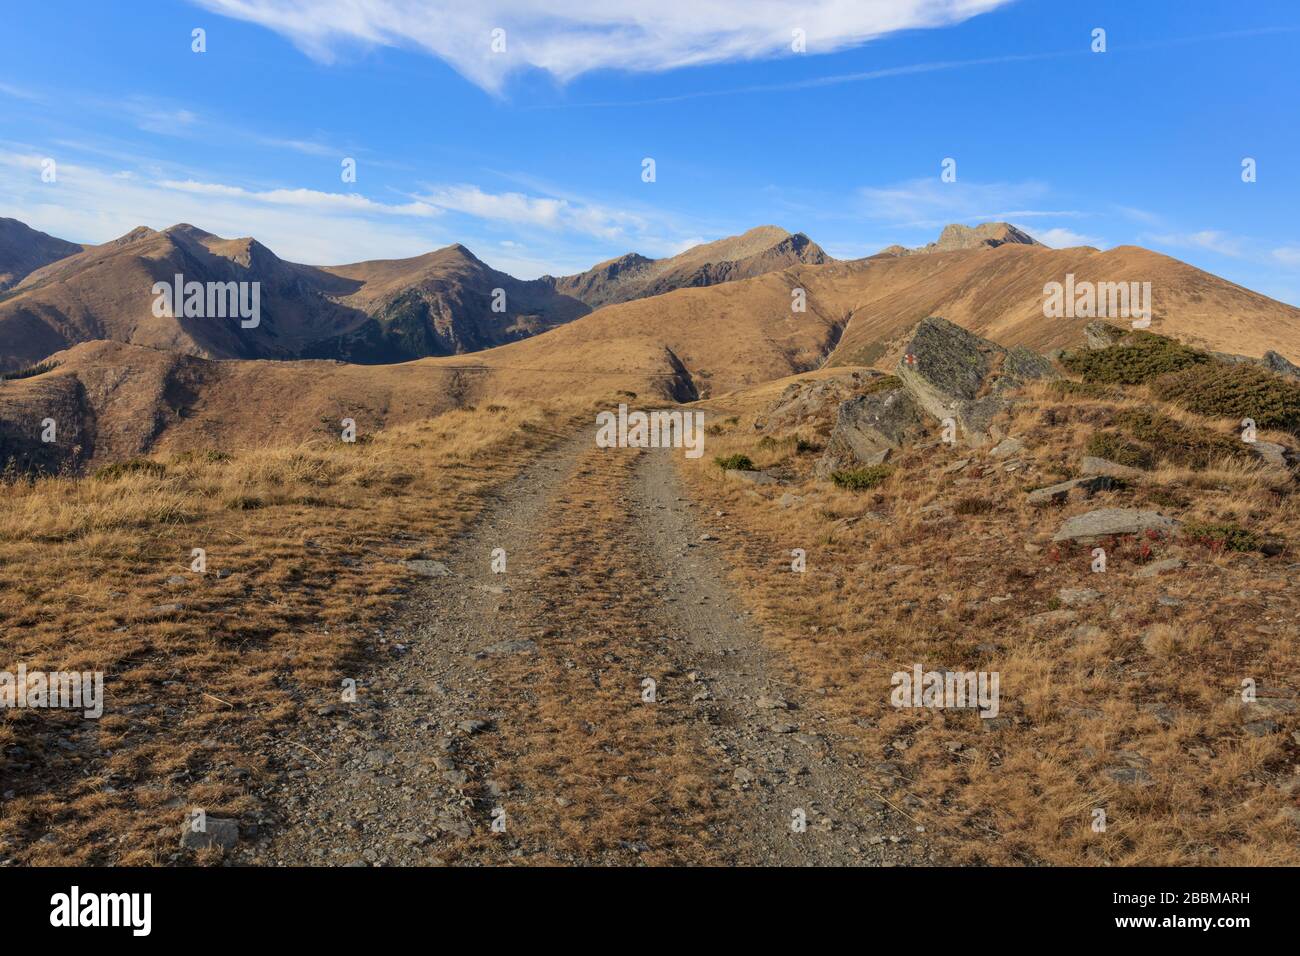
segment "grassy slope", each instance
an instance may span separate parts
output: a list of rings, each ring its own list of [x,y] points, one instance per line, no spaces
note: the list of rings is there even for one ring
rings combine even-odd
[[[0,629],[8,668],[102,670],[105,675],[105,716],[97,722],[64,712],[29,710],[0,713],[0,777],[7,795],[0,805],[0,856],[24,863],[143,864],[164,862],[175,849],[184,810],[199,805],[212,815],[249,811],[246,782],[263,774],[259,737],[268,733],[293,738],[293,724],[307,707],[337,700],[340,674],[363,672],[355,649],[398,603],[413,575],[396,561],[439,549],[480,510],[483,492],[512,475],[531,452],[550,440],[559,415],[534,405],[454,412],[349,444],[325,439],[213,461],[206,456],[161,457],[162,475],[139,470],[112,480],[52,478],[0,485]],[[207,550],[207,574],[189,571],[191,548]]]
[[[682,464],[693,492],[742,530],[727,541],[735,582],[765,622],[766,636],[789,661],[790,680],[823,689],[826,716],[855,733],[867,774],[888,798],[939,837],[957,862],[1084,864],[1297,864],[1293,803],[1297,713],[1263,715],[1238,703],[1243,678],[1282,694],[1297,688],[1295,647],[1300,610],[1293,553],[1272,557],[1223,549],[1210,538],[1108,542],[1108,568],[1093,574],[1089,548],[1053,547],[1049,539],[1066,516],[1109,505],[1153,508],[1189,521],[1234,525],[1291,544],[1300,539],[1300,506],[1294,482],[1233,460],[1198,471],[1164,463],[1130,487],[1044,511],[1027,507],[1024,491],[1072,476],[1090,434],[1126,409],[1150,408],[1151,400],[1135,390],[1114,401],[1056,397],[1039,387],[1007,424],[1028,446],[1019,463],[940,444],[902,455],[883,486],[856,494],[809,480],[814,453],[798,454],[791,441],[760,442],[751,419],[766,412],[776,388],[770,385],[722,400],[704,459]],[[999,671],[1005,726],[992,730],[970,712],[894,709],[889,702],[891,674],[918,663],[930,668]],[[746,487],[721,480],[714,456],[741,453],[791,478],[786,486]],[[1163,413],[1190,426],[1231,432],[1232,421],[1207,421],[1157,402]],[[1103,597],[1078,609],[1062,606],[1058,591],[1097,589]],[[1186,567],[1159,577],[1136,577],[1139,568],[1172,555]],[[1124,767],[1142,771],[1148,782],[1134,786],[1113,779]],[[826,437],[826,422],[791,431],[813,442]],[[1243,721],[1273,719],[1278,728],[1254,737]],[[807,573],[791,573],[790,552],[807,549]],[[1108,815],[1104,834],[1090,827],[1098,807]],[[972,463],[951,474],[944,469],[963,457]]]

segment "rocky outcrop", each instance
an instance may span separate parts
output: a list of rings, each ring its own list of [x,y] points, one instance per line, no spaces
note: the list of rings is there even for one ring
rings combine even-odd
[[[1007,392],[1032,380],[1058,377],[1047,358],[1022,347],[1007,349],[939,317],[928,317],[920,323],[897,366],[896,373],[920,408],[936,419],[952,418],[958,424],[960,437],[971,445],[979,446],[1004,437],[993,432],[993,419],[1012,404]]]
[[[1095,320],[1090,322],[1084,327],[1084,331],[1087,347],[1091,350],[1103,350],[1122,341],[1127,331],[1103,321]]]
[[[1035,238],[1006,222],[987,222],[971,227],[956,223],[945,226],[938,240],[921,247],[909,248],[899,245],[892,245],[882,250],[881,254],[897,255],[901,256],[983,248],[994,248],[1004,245],[1042,246]]]
[[[1153,511],[1127,508],[1097,509],[1066,520],[1053,538],[1054,542],[1071,541],[1089,543],[1106,537],[1141,534],[1151,530],[1165,535],[1176,531],[1180,526],[1179,522]]]
[[[836,422],[824,456],[817,464],[815,472],[823,477],[848,464],[857,463],[868,465],[881,464],[906,443],[916,440],[926,433],[926,424],[920,408],[906,389],[899,387],[856,397],[841,404],[836,415]]]

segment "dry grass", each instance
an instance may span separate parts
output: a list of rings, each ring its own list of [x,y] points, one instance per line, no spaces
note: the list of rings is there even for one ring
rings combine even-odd
[[[157,864],[174,852],[184,811],[198,805],[212,815],[258,814],[249,792],[266,771],[258,741],[266,734],[291,736],[306,700],[347,672],[364,633],[392,611],[413,577],[399,562],[427,549],[435,552],[479,512],[484,491],[511,477],[532,451],[549,442],[562,413],[522,404],[479,411],[455,411],[353,444],[322,441],[237,454],[188,454],[160,460],[163,472],[134,471],[112,479],[47,478],[0,485],[0,667],[104,672],[105,716],[97,721],[59,710],[12,710],[0,716],[0,857],[28,864]],[[193,547],[206,550],[207,573],[189,571]]]
[[[788,662],[791,680],[824,691],[823,711],[852,736],[870,781],[925,824],[954,862],[1002,864],[1300,864],[1296,841],[1300,714],[1241,706],[1241,681],[1255,679],[1262,697],[1300,689],[1300,598],[1295,585],[1300,508],[1294,481],[1234,459],[1203,469],[1159,466],[1138,482],[1051,510],[1026,506],[1025,491],[1073,476],[1089,435],[1129,407],[1152,404],[1145,399],[1055,398],[1040,386],[1005,424],[1029,449],[1015,462],[941,444],[897,457],[892,474],[874,490],[847,491],[810,479],[811,458],[794,455],[780,440],[759,448],[751,417],[763,411],[738,396],[728,409],[739,421],[709,438],[708,455],[748,454],[758,466],[790,477],[786,486],[738,487],[698,461],[683,465],[692,492],[745,530],[726,541],[736,582],[765,624],[765,636]],[[1092,573],[1090,548],[1055,546],[1049,540],[1064,518],[1096,507],[1148,506],[1187,521],[1232,524],[1291,545],[1286,554],[1239,553],[1183,538],[1107,540],[1107,571]],[[918,663],[929,669],[999,672],[1002,720],[984,723],[971,711],[892,708],[890,675]],[[1086,587],[1102,592],[1101,599],[1076,607],[1063,605],[1058,591]],[[1143,566],[1172,556],[1186,566],[1160,576],[1138,577]],[[807,549],[807,573],[791,574],[788,555],[796,547]],[[1167,406],[1162,413],[1200,427],[1217,426]],[[1264,718],[1275,722],[1256,737],[1244,725]],[[1091,828],[1097,809],[1106,811],[1106,831]],[[973,459],[965,469],[944,473],[959,458]]]

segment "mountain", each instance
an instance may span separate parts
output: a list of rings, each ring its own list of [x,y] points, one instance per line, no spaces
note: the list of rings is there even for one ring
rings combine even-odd
[[[910,249],[899,245],[891,245],[879,254],[900,256],[939,252],[946,252],[966,249],[995,248],[1005,244],[1039,246],[1043,245],[1026,233],[1005,222],[989,222],[970,227],[959,224],[950,224],[943,229],[938,240],[925,246]]]
[[[355,361],[384,362],[477,351],[540,333],[591,311],[581,300],[556,290],[550,280],[520,280],[487,266],[462,245],[456,244],[418,257],[398,260],[379,260],[341,266],[323,267],[321,271],[352,284],[353,290],[337,298],[340,303],[367,315],[367,320],[342,338],[328,339],[304,350],[301,355],[313,357],[342,357]]]
[[[0,293],[11,287],[32,272],[51,263],[83,251],[84,247],[32,229],[18,220],[0,217]]]
[[[228,358],[291,357],[315,340],[348,332],[365,322],[365,314],[334,302],[334,297],[355,291],[355,284],[313,268],[286,262],[252,238],[226,240],[185,223],[160,232],[142,226],[111,242],[95,246],[34,271],[0,297],[0,370],[22,367],[70,345],[97,339],[115,340],[203,356]],[[160,282],[171,284],[179,273],[186,282],[260,282],[260,321],[255,327],[243,328],[238,320],[155,315],[154,284]]]
[[[459,243],[413,258],[317,267],[284,261],[254,238],[224,239],[185,223],[158,232],[142,226],[104,245],[85,248],[23,273],[22,280],[0,295],[0,372],[22,369],[74,344],[101,339],[178,351],[203,358],[340,359],[367,365],[474,352],[536,335],[582,316],[601,305],[660,294],[675,289],[739,280],[797,264],[829,261],[824,252],[805,236],[770,227],[695,247],[669,259],[653,260],[632,254],[576,276],[520,280],[490,267]],[[172,283],[178,273],[188,283],[259,282],[260,320],[247,329],[237,320],[154,314],[154,283]]]
[[[1003,345],[1024,345],[1038,352],[1082,345],[1090,318],[1048,319],[1043,315],[1043,286],[1073,273],[1079,281],[1152,281],[1153,331],[1211,350],[1258,356],[1271,349],[1300,360],[1300,310],[1140,247],[1051,249],[1036,244],[1008,243],[931,254],[806,265],[706,287],[693,287],[606,306],[545,332],[470,354],[434,357],[393,365],[359,365],[333,361],[211,361],[167,350],[108,342],[88,342],[50,357],[57,367],[40,375],[0,383],[0,442],[36,455],[52,453],[36,445],[30,425],[55,409],[69,439],[61,454],[80,446],[76,462],[98,462],[146,452],[206,448],[233,451],[251,444],[294,442],[329,433],[321,424],[353,416],[364,431],[418,419],[457,406],[542,400],[576,406],[624,402],[690,401],[832,367],[891,369],[920,320],[936,314]],[[344,295],[360,311],[386,299],[384,272],[395,289],[406,288],[407,266],[369,264],[341,268],[336,280],[365,284]],[[797,286],[806,291],[806,312],[792,311],[790,291]]]
[[[577,298],[593,308],[658,295],[681,288],[706,286],[748,278],[800,264],[821,264],[832,260],[818,245],[802,233],[791,234],[777,226],[760,226],[734,237],[694,246],[673,257],[652,259],[633,253],[601,263],[583,273],[553,279],[556,290]]]

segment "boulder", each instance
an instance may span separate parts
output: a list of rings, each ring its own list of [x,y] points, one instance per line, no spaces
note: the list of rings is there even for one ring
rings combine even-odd
[[[1086,456],[1082,458],[1080,469],[1085,476],[1104,476],[1122,479],[1135,479],[1140,478],[1145,474],[1142,470],[1113,462],[1102,458],[1091,456]]]
[[[182,826],[181,839],[182,848],[198,850],[215,846],[225,849],[232,849],[239,842],[239,829],[237,820],[225,818],[205,817],[200,824],[189,818]]]
[[[1086,543],[1111,536],[1139,534],[1152,530],[1165,534],[1173,533],[1181,526],[1180,522],[1153,511],[1128,508],[1109,508],[1095,510],[1067,519],[1052,539],[1056,542],[1071,540]]]
[[[1082,496],[1089,497],[1097,491],[1108,490],[1114,485],[1114,480],[1107,476],[1093,476],[1074,479],[1031,491],[1027,497],[1027,503],[1037,507],[1065,503],[1076,488]]]
[[[1264,366],[1275,372],[1294,378],[1300,379],[1300,367],[1290,361],[1275,351],[1270,350],[1265,352],[1261,361]]]
[[[1084,332],[1088,349],[1093,350],[1103,350],[1122,341],[1127,331],[1103,321],[1095,320],[1088,323],[1084,328]]]
[[[1275,468],[1285,470],[1290,468],[1295,460],[1295,453],[1287,446],[1277,443],[1260,440],[1257,440],[1248,444],[1247,448],[1266,464]]]
[[[778,479],[769,473],[758,470],[734,469],[728,469],[724,471],[725,478],[729,481],[763,485],[774,484],[778,483]]]
[[[925,434],[926,425],[920,409],[906,389],[896,388],[852,398],[839,406],[834,427],[824,457],[817,463],[816,473],[823,477],[842,467],[857,464],[870,466],[883,463],[895,451]]]
[[[965,441],[977,446],[989,443],[993,437],[990,430],[993,419],[1011,404],[1007,392],[1033,379],[1054,378],[1058,375],[1046,358],[1023,347],[1007,349],[939,317],[929,317],[919,323],[895,372],[922,411],[938,419],[951,418],[959,425]]]

